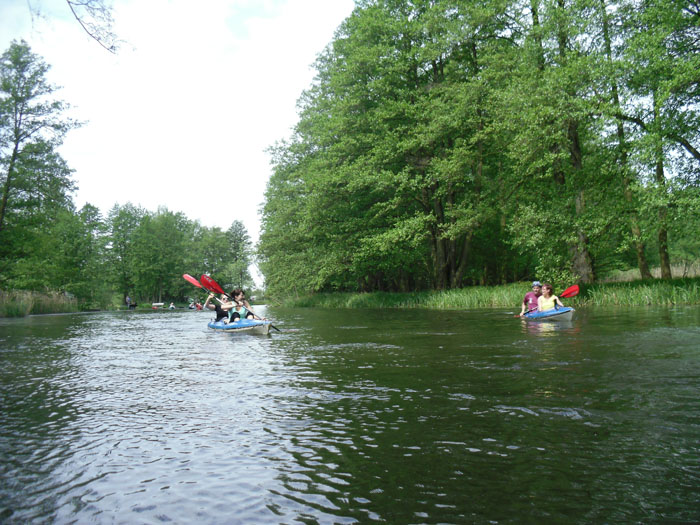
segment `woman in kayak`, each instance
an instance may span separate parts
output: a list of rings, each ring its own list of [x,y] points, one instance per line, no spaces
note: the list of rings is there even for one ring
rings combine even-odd
[[[246,301],[244,292],[240,289],[235,289],[230,294],[233,299],[233,308],[229,310],[229,322],[235,322],[241,319],[254,319],[263,320],[252,311],[248,302]]]
[[[564,306],[561,302],[557,296],[553,295],[553,288],[551,284],[545,283],[542,286],[542,295],[538,299],[538,311],[542,312],[554,309],[557,306],[563,307]]]
[[[220,304],[214,304],[210,302],[215,296],[216,294],[210,293],[205,302],[202,308],[207,308],[211,310],[215,310],[216,316],[215,323],[223,319],[228,319],[229,315],[229,310],[234,306],[230,303],[228,303],[227,298],[225,294],[221,294]],[[221,305],[225,305],[226,307],[224,310]]]

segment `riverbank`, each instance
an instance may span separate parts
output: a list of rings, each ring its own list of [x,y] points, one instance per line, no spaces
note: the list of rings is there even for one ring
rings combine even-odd
[[[330,308],[410,308],[444,310],[459,310],[481,308],[517,308],[524,295],[530,288],[530,283],[513,283],[505,285],[488,287],[472,287],[452,290],[403,293],[376,292],[372,293],[324,293],[298,298],[290,298],[280,301],[280,306],[296,308],[307,307]],[[644,306],[651,305],[664,306],[700,304],[700,278],[680,278],[669,280],[647,280],[641,281],[600,283],[591,285],[582,285],[578,296],[562,301],[568,306]],[[566,286],[562,286],[554,291],[559,294]]]
[[[121,296],[116,296],[111,304],[102,305],[95,308],[83,303],[79,303],[77,299],[69,294],[61,292],[8,291],[0,291],[0,318],[23,317],[30,315],[104,311],[109,310],[128,310],[127,306],[117,304]],[[135,308],[139,310],[152,310],[152,302]],[[181,302],[176,305],[177,310],[188,309],[188,302]],[[160,310],[168,310],[168,306],[162,305]]]
[[[50,292],[44,293],[28,291],[0,291],[0,317],[22,317],[35,314],[66,313],[76,312],[80,311],[78,303],[75,298],[59,292]]]

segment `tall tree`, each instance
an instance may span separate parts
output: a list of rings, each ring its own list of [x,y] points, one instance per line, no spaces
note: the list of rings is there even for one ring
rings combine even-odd
[[[130,203],[120,206],[116,203],[108,215],[107,223],[109,240],[109,248],[107,252],[107,259],[110,264],[111,280],[122,297],[135,293],[135,285],[136,279],[134,267],[136,254],[134,246],[135,238],[135,233],[141,221],[146,214],[145,210]]]
[[[26,194],[27,188],[34,187],[35,194],[45,188],[65,194],[72,188],[68,170],[55,149],[61,144],[67,131],[75,127],[76,123],[63,115],[67,104],[51,98],[57,88],[48,83],[46,76],[49,66],[38,56],[32,53],[26,42],[13,42],[0,59],[0,236],[7,227],[8,214]]]

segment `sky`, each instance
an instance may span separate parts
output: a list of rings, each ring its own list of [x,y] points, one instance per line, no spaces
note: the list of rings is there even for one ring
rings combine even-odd
[[[123,42],[116,56],[106,51],[83,31],[64,0],[0,0],[0,46],[3,53],[14,39],[24,39],[51,67],[48,78],[61,88],[54,96],[72,105],[68,115],[84,122],[84,126],[69,133],[60,152],[73,170],[78,189],[73,198],[78,208],[88,203],[98,207],[105,216],[115,204],[133,203],[153,212],[161,205],[210,227],[228,228],[235,219],[243,222],[253,242],[257,242],[260,231],[260,209],[271,170],[270,158],[265,149],[290,136],[297,119],[297,100],[314,79],[313,61],[332,40],[336,29],[353,10],[352,0],[113,0],[114,31]]]

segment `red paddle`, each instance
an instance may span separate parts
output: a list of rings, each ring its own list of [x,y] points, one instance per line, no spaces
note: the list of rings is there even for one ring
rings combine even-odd
[[[210,277],[206,275],[202,275],[201,280],[204,287],[208,290],[216,293],[223,294],[230,298],[230,295],[225,292],[216,281],[215,281]]]
[[[201,288],[211,292],[209,289],[204,287],[197,279],[193,277],[188,274],[183,274],[183,278],[195,286],[199,288]],[[217,297],[214,298],[220,303],[223,302]]]
[[[191,276],[188,274],[183,274],[183,278],[195,286],[199,288],[203,288],[202,284],[195,278]]]
[[[576,296],[579,292],[579,286],[577,285],[572,285],[561,293],[558,297],[562,297],[567,298]]]

